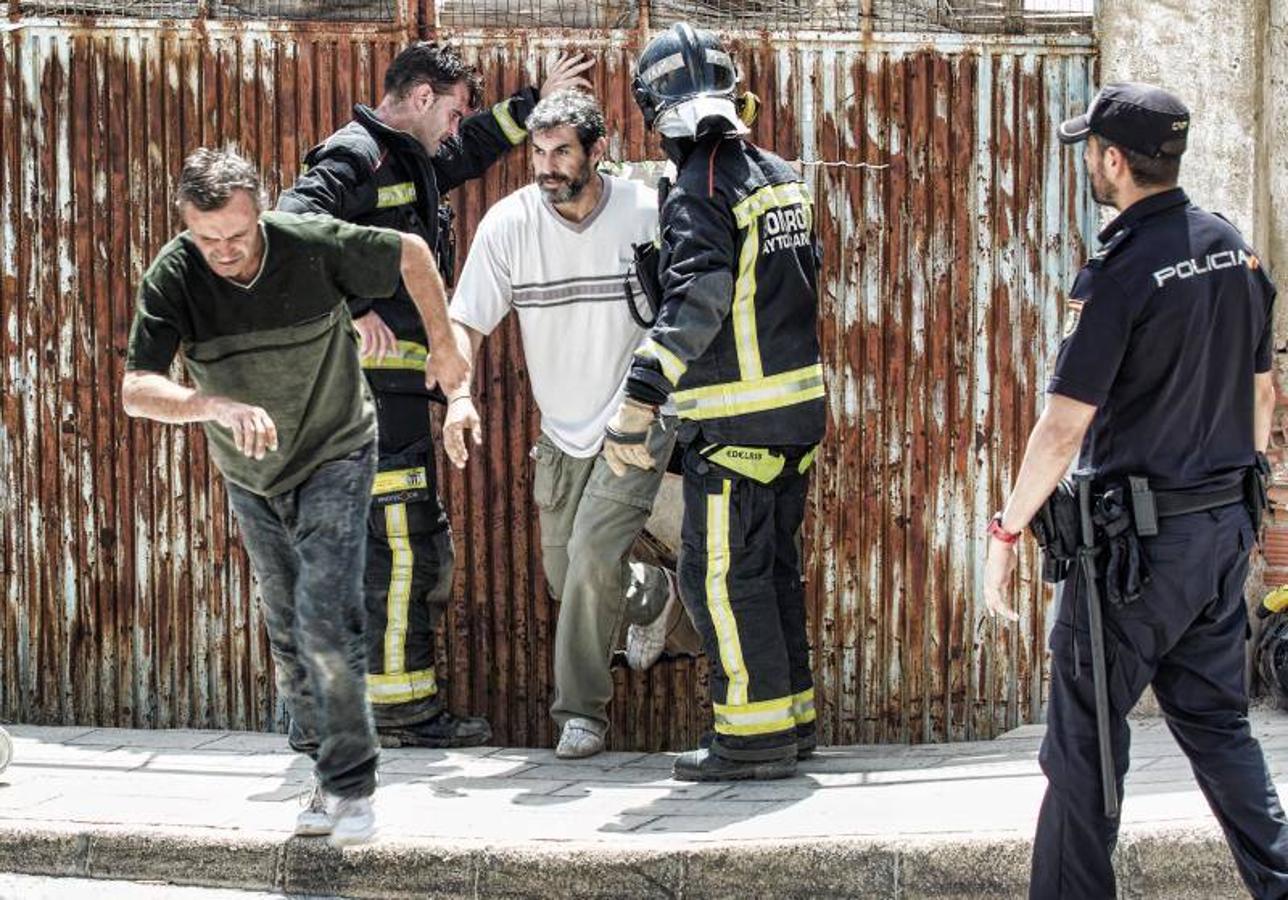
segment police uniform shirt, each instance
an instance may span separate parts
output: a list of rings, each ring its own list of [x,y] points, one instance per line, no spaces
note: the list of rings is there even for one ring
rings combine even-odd
[[[1235,485],[1254,458],[1254,374],[1271,370],[1272,312],[1275,289],[1251,248],[1230,223],[1191,204],[1183,190],[1176,188],[1143,199],[1127,209],[1098,235],[1103,248],[1078,273],[1065,314],[1064,336],[1048,391],[1099,407],[1082,446],[1080,466],[1094,469],[1100,479],[1145,474],[1156,489],[1218,489]]]

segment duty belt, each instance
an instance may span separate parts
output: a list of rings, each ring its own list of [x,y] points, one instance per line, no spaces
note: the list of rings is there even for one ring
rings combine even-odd
[[[1151,537],[1158,533],[1158,519],[1206,511],[1245,502],[1248,498],[1244,484],[1217,490],[1157,491],[1150,488],[1147,479],[1141,476],[1130,476],[1126,479],[1133,525],[1136,534],[1143,537]]]
[[[712,444],[704,447],[698,451],[703,458],[733,472],[763,484],[770,484],[790,469],[802,475],[811,467],[818,447],[813,447],[801,452],[780,452],[772,449],[722,444]]]
[[[1212,510],[1240,503],[1246,504],[1257,522],[1255,510],[1265,507],[1251,495],[1247,483],[1216,490],[1154,491],[1144,476],[1129,476],[1122,482],[1094,489],[1091,495],[1095,546],[1108,549],[1111,560],[1108,575],[1122,574],[1122,583],[1108,583],[1109,599],[1113,602],[1135,599],[1140,586],[1148,582],[1147,568],[1137,538],[1157,536],[1161,519]],[[1056,584],[1068,575],[1080,544],[1077,505],[1071,483],[1065,480],[1039,509],[1030,525],[1042,550],[1042,578]]]
[[[1178,491],[1174,492],[1153,491],[1153,495],[1158,518],[1166,518],[1215,509],[1244,501],[1244,491],[1241,485],[1219,491],[1189,492]]]

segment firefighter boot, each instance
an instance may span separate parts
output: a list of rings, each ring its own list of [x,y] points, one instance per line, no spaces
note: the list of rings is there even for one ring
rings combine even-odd
[[[807,725],[796,725],[796,739],[797,745],[796,758],[799,762],[813,757],[817,748],[817,732],[815,723],[808,723]],[[705,750],[710,748],[715,736],[715,731],[708,729],[699,737],[699,749]]]
[[[731,760],[715,754],[709,749],[699,749],[681,754],[674,763],[673,776],[676,780],[703,782],[745,780],[771,780],[792,777],[796,772],[796,756],[756,761]]]
[[[432,718],[421,722],[402,726],[380,726],[377,731],[381,747],[386,748],[410,747],[443,748],[458,748],[484,745],[491,739],[492,733],[490,725],[484,717],[458,717],[444,709]]]

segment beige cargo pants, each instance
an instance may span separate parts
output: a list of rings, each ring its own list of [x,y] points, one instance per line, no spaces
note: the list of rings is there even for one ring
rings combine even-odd
[[[551,591],[560,603],[555,636],[555,694],[550,713],[561,728],[570,718],[583,717],[608,728],[607,706],[614,692],[610,665],[614,649],[621,645],[627,593],[639,591],[660,605],[670,588],[662,568],[630,560],[630,550],[649,517],[673,443],[657,449],[658,465],[649,471],[632,468],[622,477],[614,475],[601,455],[583,459],[567,455],[542,434],[532,451],[535,467],[533,481],[534,499],[539,511],[543,568]],[[669,630],[676,638],[668,638],[667,650],[694,652],[700,646],[679,603],[670,613],[682,620]]]

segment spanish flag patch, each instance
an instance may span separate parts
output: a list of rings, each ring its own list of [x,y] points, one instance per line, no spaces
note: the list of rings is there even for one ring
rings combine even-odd
[[[1073,334],[1079,323],[1081,314],[1084,304],[1083,300],[1070,298],[1067,302],[1066,310],[1062,334],[1062,339],[1067,339]]]

